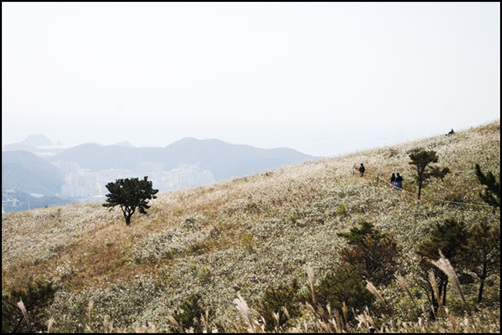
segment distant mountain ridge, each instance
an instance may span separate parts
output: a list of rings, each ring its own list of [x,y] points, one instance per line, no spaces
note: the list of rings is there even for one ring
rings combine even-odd
[[[166,170],[174,169],[181,164],[198,164],[201,169],[210,170],[217,180],[235,177],[240,177],[250,174],[262,172],[266,170],[316,159],[316,157],[301,153],[295,150],[285,148],[263,149],[245,145],[230,144],[217,139],[199,140],[194,138],[186,137],[163,148],[149,147],[143,148],[114,145],[101,145],[93,143],[83,144],[63,151],[48,158],[51,163],[62,160],[76,162],[80,167],[96,171],[107,169],[135,169],[137,164],[143,161],[163,163]]]
[[[48,138],[45,135],[39,134],[29,136],[24,140],[17,143],[9,144],[2,146],[2,151],[28,151],[32,153],[50,153],[59,152],[65,149],[60,147],[61,142],[54,143]]]
[[[46,146],[53,145],[53,143],[50,139],[45,136],[41,134],[37,134],[35,135],[31,135],[26,138],[23,142],[23,143],[37,147],[42,146]]]

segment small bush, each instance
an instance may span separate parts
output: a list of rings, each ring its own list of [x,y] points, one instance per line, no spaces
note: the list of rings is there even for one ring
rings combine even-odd
[[[198,215],[194,215],[196,216],[189,216],[185,218],[182,224],[184,228],[189,229],[200,229],[202,225],[201,224],[202,218]]]
[[[277,288],[270,288],[266,290],[263,296],[258,303],[258,311],[265,321],[265,329],[268,331],[273,331],[277,325],[278,331],[282,327],[287,324],[289,320],[294,319],[301,314],[299,303],[299,297],[297,293],[299,289],[299,285],[296,279],[288,285],[282,284]],[[275,312],[278,317],[277,321],[274,317]],[[288,312],[287,316],[284,309]]]
[[[255,245],[254,239],[252,234],[246,233],[242,236],[241,241],[241,246],[246,250],[249,252],[252,252]]]
[[[399,249],[392,235],[384,234],[374,228],[373,224],[367,222],[363,222],[360,228],[356,227],[352,228],[349,233],[339,233],[338,235],[348,240],[350,248],[343,248],[340,253],[343,261],[349,264],[355,265],[360,264],[362,267],[362,272],[363,278],[369,280],[376,285],[386,285],[390,284],[399,265],[398,260]]]
[[[337,310],[340,315],[346,314],[348,319],[347,322],[354,317],[352,310],[358,312],[371,305],[375,299],[374,295],[366,288],[366,283],[362,276],[362,270],[360,265],[345,265],[337,267],[335,271],[329,272],[321,281],[314,291],[315,299],[312,295],[312,292],[308,292],[303,299],[316,307],[319,313],[318,317],[329,321],[326,316],[330,314],[325,307],[329,304],[330,308]],[[344,302],[348,308],[347,313],[342,310]]]
[[[254,201],[253,203],[246,204],[246,209],[245,207],[246,212],[253,213],[259,213],[260,210],[258,206]]]
[[[201,319],[205,314],[205,310],[201,302],[201,295],[198,293],[192,295],[182,304],[181,304],[178,310],[176,310],[173,317],[183,330],[187,330],[193,327],[193,331],[197,333],[201,333],[204,329],[204,325]],[[206,322],[210,322],[214,315],[214,311],[212,309],[208,309],[209,320]]]
[[[343,205],[338,206],[338,207],[335,212],[338,215],[344,216],[348,214],[348,212],[346,206],[342,204]]]
[[[46,309],[53,301],[56,290],[51,282],[45,283],[38,281],[33,284],[28,284],[27,289],[18,290],[12,289],[9,294],[2,296],[2,333],[11,332],[11,333],[26,332],[38,332],[46,329]],[[26,319],[23,312],[17,304],[22,300],[28,320]]]

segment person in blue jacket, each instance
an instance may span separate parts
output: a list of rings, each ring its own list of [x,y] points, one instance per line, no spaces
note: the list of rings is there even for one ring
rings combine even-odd
[[[396,189],[402,189],[402,187],[403,177],[398,173],[397,172],[396,183]]]

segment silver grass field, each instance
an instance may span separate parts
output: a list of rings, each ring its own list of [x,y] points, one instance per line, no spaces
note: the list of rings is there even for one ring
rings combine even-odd
[[[328,307],[330,315],[325,319],[318,319],[310,304],[303,305],[301,316],[291,321],[287,327],[276,327],[274,332],[367,332],[371,326],[378,332],[459,332],[500,333],[500,275],[493,275],[485,288],[484,301],[475,309],[478,283],[462,285],[449,261],[443,257],[431,260],[449,279],[447,305],[440,307],[436,320],[430,318],[430,305],[425,294],[415,283],[419,258],[415,252],[416,246],[426,239],[429,229],[436,223],[451,218],[470,224],[483,220],[500,225],[500,210],[489,207],[478,196],[483,187],[476,178],[474,167],[477,162],[484,171],[490,171],[500,178],[500,121],[448,135],[443,135],[306,163],[190,189],[159,194],[146,215],[135,214],[129,227],[125,225],[120,209],[107,210],[100,202],[48,208],[4,214],[2,218],[2,295],[14,288],[19,289],[36,280],[51,281],[58,288],[54,301],[48,308],[45,332],[192,332],[177,323],[172,315],[192,293],[201,293],[203,304],[214,310],[214,317],[200,315],[204,332],[265,332],[264,318],[255,309],[264,291],[298,279],[302,293],[313,291],[327,272],[340,265],[340,251],[348,243],[336,233],[347,231],[364,220],[370,222],[380,231],[393,234],[401,249],[399,270],[389,287],[379,287],[368,281],[367,288],[376,297],[375,308],[367,308],[357,313],[354,322],[347,323],[342,315],[352,308],[346,305],[341,313]],[[438,165],[452,170],[443,180],[430,182],[422,191],[422,199],[418,202],[409,153],[418,149],[437,151]],[[394,171],[404,176],[403,191],[389,189],[389,178]],[[367,173],[361,178],[356,168],[363,162]]]

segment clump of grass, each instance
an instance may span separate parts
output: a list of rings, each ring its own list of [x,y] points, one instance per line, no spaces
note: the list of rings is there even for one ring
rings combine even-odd
[[[255,321],[252,316],[252,313],[247,303],[238,292],[237,297],[234,301],[233,301],[237,308],[244,318],[244,319],[247,323],[249,327],[248,331],[252,333],[256,333],[256,328]]]

